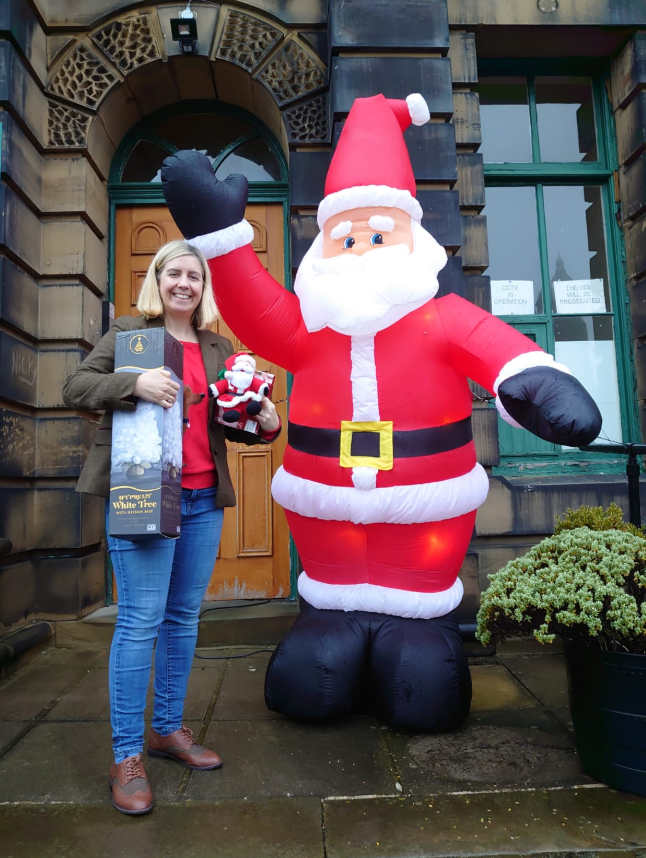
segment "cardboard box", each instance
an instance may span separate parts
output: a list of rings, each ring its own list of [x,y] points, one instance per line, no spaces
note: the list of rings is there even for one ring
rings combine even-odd
[[[180,534],[183,407],[182,396],[178,395],[175,405],[168,409],[138,398],[135,412],[113,411],[109,524],[110,536],[136,541],[158,536],[177,538]],[[167,369],[172,379],[181,385],[183,373],[183,345],[162,328],[117,332],[115,352],[115,372],[143,372],[153,369]]]
[[[225,426],[242,430],[256,435],[260,433],[260,427],[258,423],[254,418],[243,415],[242,419],[234,423],[225,421],[222,417],[224,410],[221,406],[216,406],[216,410],[214,416],[215,421]],[[254,373],[255,377],[267,383],[269,387],[267,395],[270,399],[272,394],[275,378],[274,374],[264,371],[256,370]]]

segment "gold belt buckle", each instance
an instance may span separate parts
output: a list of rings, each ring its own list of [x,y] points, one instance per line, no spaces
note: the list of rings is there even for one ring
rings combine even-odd
[[[341,421],[340,466],[344,468],[367,467],[383,470],[391,470],[393,466],[393,421],[367,421],[363,422]],[[367,432],[379,434],[379,456],[370,456],[352,455],[352,437],[354,432]]]

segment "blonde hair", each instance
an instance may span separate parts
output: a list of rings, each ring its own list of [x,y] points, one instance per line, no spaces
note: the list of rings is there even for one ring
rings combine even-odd
[[[193,315],[192,322],[195,328],[199,330],[204,329],[216,321],[218,314],[213,294],[211,275],[206,259],[198,248],[183,240],[174,240],[162,246],[155,255],[147,271],[137,302],[137,310],[148,319],[164,317],[164,308],[161,298],[159,287],[159,277],[164,267],[172,260],[180,256],[193,255],[201,265],[203,280],[203,288],[201,300]]]

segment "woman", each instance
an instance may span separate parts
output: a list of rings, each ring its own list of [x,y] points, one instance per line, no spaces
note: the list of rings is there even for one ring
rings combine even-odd
[[[191,769],[213,769],[223,765],[220,756],[195,742],[190,729],[182,725],[183,705],[197,637],[199,610],[217,555],[224,507],[236,505],[227,465],[225,439],[257,444],[257,438],[212,421],[213,399],[205,397],[190,411],[190,427],[184,433],[181,512],[181,536],[175,540],[158,536],[142,543],[107,537],[118,590],[119,612],[111,649],[109,676],[114,758],[109,777],[113,805],[125,814],[141,814],[152,810],[154,800],[142,762],[145,702],[155,641],[155,688],[153,722],[148,739],[148,755],[173,759]],[[66,379],[63,392],[66,404],[76,409],[105,411],[76,490],[109,498],[112,410],[134,411],[139,398],[171,409],[181,389],[163,368],[140,373],[114,372],[116,332],[162,326],[184,345],[184,383],[195,393],[205,393],[234,350],[230,341],[206,329],[217,317],[208,266],[201,252],[185,241],[172,241],[159,250],[149,267],[137,304],[141,317],[120,317],[77,370]],[[258,419],[262,440],[274,440],[281,426],[274,404],[264,397]]]

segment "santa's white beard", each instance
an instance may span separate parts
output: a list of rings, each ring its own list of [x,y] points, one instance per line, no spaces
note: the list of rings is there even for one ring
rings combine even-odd
[[[253,372],[249,372],[241,370],[236,370],[234,371],[226,371],[224,375],[229,384],[237,390],[245,390],[251,386],[254,377]]]
[[[328,259],[321,259],[322,233],[316,238],[299,267],[294,288],[300,302],[302,315],[307,328],[311,333],[328,327],[340,333],[350,335],[372,335],[388,327],[432,298],[438,290],[437,275],[447,262],[446,252],[422,226],[413,221],[413,253],[404,244],[377,248],[360,256],[347,253]]]

